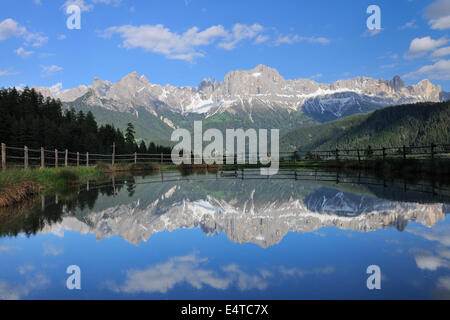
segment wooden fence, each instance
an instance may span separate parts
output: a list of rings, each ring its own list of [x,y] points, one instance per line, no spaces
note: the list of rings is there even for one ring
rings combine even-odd
[[[300,151],[295,153],[294,157],[304,160],[331,161],[329,160],[356,160],[360,161],[367,160],[380,159],[384,160],[389,158],[392,159],[423,159],[446,158],[450,158],[450,144],[430,144],[432,145],[420,146],[405,146],[374,148],[368,146],[364,148],[352,149],[341,149],[337,148],[332,150],[322,150]]]
[[[1,155],[2,169],[4,170],[8,167],[25,168],[23,169],[36,168],[75,166],[77,167],[82,166],[94,166],[99,162],[111,164],[124,163],[152,162],[165,163],[171,163],[171,155],[162,153],[156,154],[140,154],[136,153],[128,154],[106,154],[71,152],[67,149],[62,151],[58,150],[48,150],[44,148],[36,149],[26,147],[11,147],[1,143]]]
[[[162,164],[172,164],[171,155],[162,153],[156,154],[143,153],[121,154],[104,154],[72,152],[68,150],[48,150],[44,148],[36,149],[25,147],[16,147],[6,146],[3,142],[1,145],[1,156],[2,170],[6,170],[7,167],[30,168],[60,167],[69,166],[86,166],[95,165],[100,162],[113,164],[122,163],[131,163],[156,162]],[[279,152],[279,157],[280,163],[293,163],[304,160],[321,161],[344,160],[356,160],[360,161],[378,159],[425,159],[446,158],[450,159],[450,145],[440,145],[432,144],[428,146],[409,146],[378,148],[345,149],[297,151],[293,152]],[[241,162],[248,163],[252,160],[260,164],[259,154],[248,154],[241,155],[235,155],[231,158],[235,164],[239,158]],[[229,156],[223,156],[223,163],[227,163]]]

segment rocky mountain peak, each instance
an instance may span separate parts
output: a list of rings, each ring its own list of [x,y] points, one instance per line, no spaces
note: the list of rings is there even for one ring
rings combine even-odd
[[[106,81],[95,77],[92,86],[91,86],[95,93],[102,97],[106,95],[110,88],[112,84],[110,81]]]
[[[132,72],[124,77],[124,79],[130,79],[128,78],[134,79],[138,79],[139,77],[139,76],[138,72],[134,71],[135,72]]]
[[[395,91],[400,91],[403,87],[404,89],[405,85],[403,81],[400,76],[397,75],[393,77],[393,78],[389,83],[390,87]]]
[[[225,77],[221,85],[222,93],[227,96],[243,96],[263,94],[268,93],[272,94],[280,92],[281,87],[285,86],[285,79],[279,75],[278,70],[262,65],[258,65],[256,68],[246,71],[241,70],[229,72]]]
[[[90,99],[94,104],[103,98],[102,107],[123,112],[136,112],[136,107],[142,107],[155,114],[155,106],[164,106],[173,111],[183,113],[202,113],[209,114],[231,112],[236,108],[245,108],[247,113],[257,110],[282,110],[290,112],[302,110],[318,118],[333,119],[352,114],[364,112],[391,105],[428,101],[439,101],[448,99],[449,94],[442,91],[440,86],[435,86],[428,80],[424,80],[415,85],[406,87],[402,79],[396,75],[391,81],[364,77],[359,77],[327,83],[321,83],[308,79],[285,80],[276,69],[261,64],[250,70],[237,70],[227,73],[222,82],[205,77],[197,87],[177,87],[169,85],[162,86],[150,83],[144,75],[140,76],[134,71],[115,83],[95,78],[93,83],[89,88],[95,93],[95,99]],[[48,88],[38,88],[44,95],[60,99],[64,102],[71,102],[87,93],[88,87],[81,87],[54,92]]]

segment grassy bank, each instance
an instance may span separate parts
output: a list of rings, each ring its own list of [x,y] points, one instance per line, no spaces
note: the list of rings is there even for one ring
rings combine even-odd
[[[430,179],[434,181],[446,184],[450,184],[450,159],[423,160],[413,159],[387,159],[383,161],[381,158],[376,160],[356,161],[351,160],[333,161],[306,161],[283,165],[280,167],[291,168],[301,167],[308,168],[314,168],[335,171],[340,171],[352,173],[357,172],[363,172],[384,178],[401,178],[409,180]]]
[[[112,173],[129,172],[133,173],[134,172],[143,172],[160,171],[160,165],[152,162],[139,163],[135,164],[133,163],[117,162],[114,166],[108,163],[102,162],[98,162],[95,167],[95,169],[100,170],[106,173]]]
[[[13,205],[28,199],[44,190],[58,189],[79,184],[91,179],[103,176],[104,172],[95,168],[77,167],[66,167],[63,168],[29,169],[31,170],[13,169],[0,172],[0,207],[5,207]]]

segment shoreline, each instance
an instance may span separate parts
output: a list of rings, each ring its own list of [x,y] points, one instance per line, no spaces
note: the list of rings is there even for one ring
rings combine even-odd
[[[7,208],[21,203],[43,192],[50,192],[65,188],[79,185],[90,180],[99,179],[111,174],[150,172],[156,172],[170,170],[177,170],[186,174],[206,171],[215,172],[222,170],[232,170],[244,168],[261,168],[261,166],[248,164],[244,165],[182,165],[146,163],[130,164],[117,164],[113,166],[105,163],[100,163],[92,167],[71,167],[36,169],[25,170],[21,169],[12,169],[0,172],[0,208]],[[359,161],[345,161],[347,160],[322,162],[318,161],[304,161],[280,165],[280,168],[293,170],[302,168],[319,169],[327,171],[362,172],[372,174],[376,177],[417,179],[426,178],[431,178],[439,183],[450,184],[450,160],[415,160],[411,159],[403,160],[373,160]]]

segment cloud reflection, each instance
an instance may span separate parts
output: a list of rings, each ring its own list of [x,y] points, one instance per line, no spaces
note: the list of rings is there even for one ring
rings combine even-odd
[[[292,269],[281,267],[276,268],[274,272],[266,269],[259,269],[256,273],[252,274],[245,271],[236,264],[230,264],[222,267],[217,271],[207,267],[208,259],[200,257],[196,254],[189,254],[189,255],[171,258],[166,262],[150,266],[144,269],[134,269],[126,271],[126,278],[123,284],[119,285],[111,281],[106,282],[106,287],[115,292],[130,293],[166,293],[178,284],[186,283],[197,289],[208,287],[220,290],[224,290],[236,285],[240,291],[255,290],[264,290],[270,285],[269,280],[276,278],[276,273],[287,276],[292,276],[301,277],[308,275],[329,274],[335,271],[334,267],[319,268],[310,270]]]

